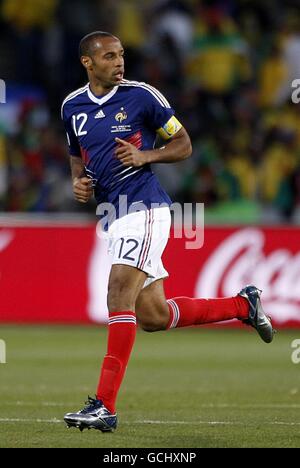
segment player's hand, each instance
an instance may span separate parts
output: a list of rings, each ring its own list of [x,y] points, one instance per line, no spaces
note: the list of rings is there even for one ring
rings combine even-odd
[[[82,203],[87,203],[93,195],[92,180],[87,177],[83,177],[79,178],[75,177],[73,180],[73,190],[74,196],[76,200]]]
[[[135,146],[128,142],[119,138],[114,139],[118,144],[115,154],[118,160],[125,166],[140,167],[146,164],[147,162],[144,152],[138,150]]]

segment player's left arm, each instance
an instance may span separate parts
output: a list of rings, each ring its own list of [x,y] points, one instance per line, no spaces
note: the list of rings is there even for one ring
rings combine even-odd
[[[158,149],[143,151],[138,150],[135,146],[124,140],[116,138],[116,141],[119,145],[115,152],[116,156],[124,166],[140,167],[146,164],[153,163],[173,163],[184,160],[191,156],[192,152],[192,146],[190,138],[184,127],[179,123],[177,119],[173,116],[164,127],[160,128],[157,132],[163,139],[167,140],[166,145]]]

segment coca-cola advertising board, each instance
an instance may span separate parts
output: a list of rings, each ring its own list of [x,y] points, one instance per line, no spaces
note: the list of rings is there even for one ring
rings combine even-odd
[[[0,228],[0,321],[18,323],[107,323],[106,293],[110,264],[105,241],[96,235],[95,225],[46,227],[19,227],[7,226]],[[205,231],[204,246],[200,249],[187,249],[186,239],[177,239],[171,236],[163,258],[165,266],[169,272],[170,278],[166,280],[165,287],[167,297],[185,296],[196,297],[218,297],[235,295],[245,284],[253,283],[263,290],[263,301],[265,309],[272,317],[277,327],[286,326],[300,326],[300,228],[262,228],[258,227],[240,228],[221,228],[207,227]]]

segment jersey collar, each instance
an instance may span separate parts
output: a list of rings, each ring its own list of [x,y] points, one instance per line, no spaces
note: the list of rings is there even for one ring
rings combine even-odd
[[[102,105],[114,96],[117,91],[119,87],[119,86],[114,87],[110,92],[101,98],[97,98],[92,92],[90,88],[90,85],[88,85],[87,92],[90,99],[90,100],[99,105]]]

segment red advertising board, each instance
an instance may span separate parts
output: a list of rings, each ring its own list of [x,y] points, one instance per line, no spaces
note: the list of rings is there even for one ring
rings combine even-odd
[[[0,227],[0,322],[84,323],[95,322],[105,323],[107,317],[106,304],[106,291],[109,271],[110,267],[105,242],[96,235],[95,226],[90,225],[81,227]],[[171,235],[164,257],[164,263],[170,274],[170,278],[166,282],[166,297],[186,296],[195,297],[217,297],[235,295],[245,284],[253,283],[262,289],[265,308],[273,318],[277,326],[300,326],[300,229],[251,227],[247,228],[218,228],[208,227],[205,231],[204,246],[200,249],[187,249],[187,239],[176,239]]]

